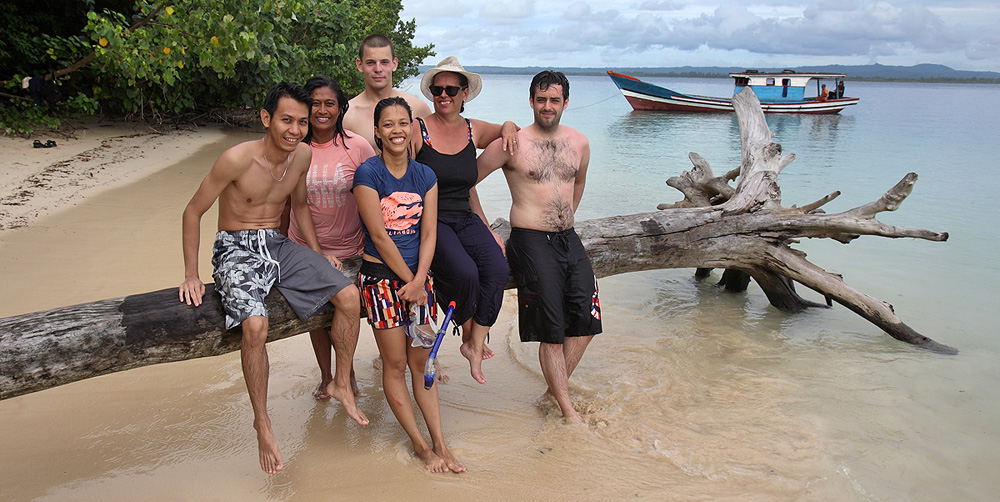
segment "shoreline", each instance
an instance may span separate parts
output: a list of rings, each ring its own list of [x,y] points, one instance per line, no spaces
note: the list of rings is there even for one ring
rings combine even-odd
[[[68,135],[61,133],[37,133],[28,138],[0,136],[0,150],[3,160],[0,166],[0,232],[29,227],[40,218],[102,192],[134,181],[182,160],[201,147],[218,141],[224,137],[223,125],[211,125],[162,133],[151,130],[143,124],[85,122],[78,124]],[[57,143],[53,148],[34,148],[33,141],[37,139],[44,143],[50,138]]]

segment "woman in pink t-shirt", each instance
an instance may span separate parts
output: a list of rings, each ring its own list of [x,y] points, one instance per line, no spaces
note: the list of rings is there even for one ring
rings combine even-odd
[[[376,154],[364,136],[343,129],[343,118],[348,108],[348,102],[338,83],[334,79],[317,77],[309,80],[304,86],[314,100],[310,120],[310,130],[305,140],[312,146],[312,159],[307,176],[307,199],[317,237],[324,255],[334,255],[336,265],[341,268],[340,260],[360,255],[363,244],[362,225],[354,196],[351,191],[357,166]],[[331,340],[328,330],[310,331],[311,340],[321,372],[321,382],[314,395],[317,399],[327,399],[326,386],[332,380],[331,365]],[[300,244],[304,242],[294,217],[291,216],[287,237]],[[352,368],[351,382],[356,397],[358,392]]]

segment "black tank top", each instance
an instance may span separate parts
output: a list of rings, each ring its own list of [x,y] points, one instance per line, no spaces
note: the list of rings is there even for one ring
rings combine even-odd
[[[424,122],[421,118],[417,118],[421,129],[423,144],[415,160],[429,166],[434,172],[438,179],[438,216],[457,217],[471,214],[470,197],[470,189],[475,185],[478,175],[476,160],[476,150],[472,134],[471,122],[467,118],[469,141],[465,148],[456,154],[450,155],[440,153],[433,148]]]

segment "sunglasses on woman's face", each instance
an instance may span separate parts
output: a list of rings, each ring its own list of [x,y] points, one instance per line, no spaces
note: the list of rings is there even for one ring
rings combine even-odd
[[[442,86],[432,85],[428,87],[433,97],[434,96],[440,96],[442,92],[446,92],[449,97],[453,97],[457,95],[460,90],[467,88],[467,86]]]

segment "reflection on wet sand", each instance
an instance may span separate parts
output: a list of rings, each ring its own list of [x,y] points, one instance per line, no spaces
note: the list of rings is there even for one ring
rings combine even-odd
[[[486,363],[494,377],[485,387],[474,383],[461,368],[457,339],[450,337],[441,351],[453,377],[441,390],[443,423],[453,450],[470,468],[464,475],[428,475],[411,452],[382,395],[372,331],[363,326],[355,364],[362,395],[359,404],[373,423],[360,428],[336,404],[311,398],[317,376],[308,339],[302,335],[271,344],[270,413],[287,468],[277,477],[259,472],[249,404],[236,354],[154,366],[100,377],[0,402],[1,460],[6,469],[0,499],[103,500],[140,495],[143,500],[312,500],[328,496],[454,500],[677,498],[801,499],[817,493],[843,493],[845,480],[823,478],[834,469],[824,457],[817,424],[797,407],[794,382],[767,368],[775,340],[749,337],[739,327],[747,317],[746,297],[728,297],[720,309],[717,289],[691,286],[688,271],[670,271],[602,279],[607,332],[596,338],[570,385],[588,426],[566,427],[553,403],[539,399],[545,389],[537,364],[537,347],[516,341],[516,304],[510,292],[493,335],[498,355]],[[7,315],[176,286],[182,277],[179,213],[210,163],[223,149],[247,136],[234,135],[138,183],[111,190],[23,230],[0,235],[0,247],[13,263],[4,273],[4,284],[24,291],[3,306]],[[213,227],[203,225],[202,264],[207,264]]]

